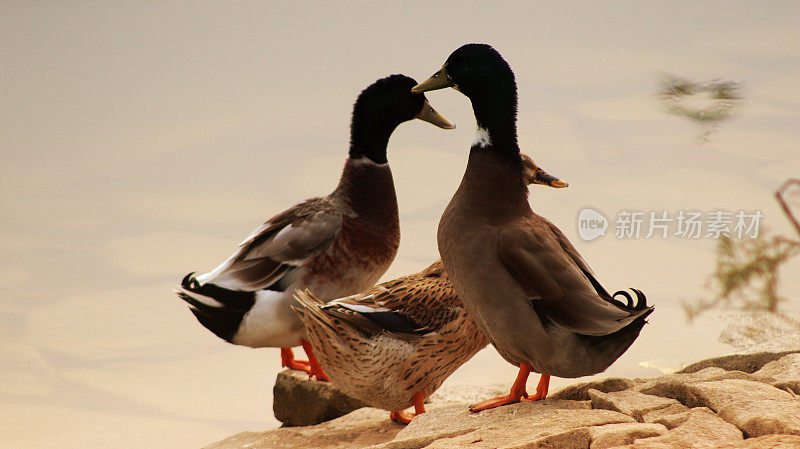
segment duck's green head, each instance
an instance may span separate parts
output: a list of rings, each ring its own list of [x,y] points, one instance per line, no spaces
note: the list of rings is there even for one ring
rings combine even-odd
[[[389,137],[399,124],[414,119],[419,119],[444,129],[452,129],[456,126],[437,112],[429,103],[424,94],[411,92],[411,88],[418,83],[412,78],[398,73],[378,80],[362,91],[354,104],[351,129],[351,144],[350,157],[355,158],[365,156],[378,163],[386,163],[386,147]]]
[[[496,151],[503,152],[515,157],[518,152],[516,132],[517,90],[514,75],[509,65],[495,49],[486,44],[466,44],[454,51],[447,59],[443,67],[427,80],[414,87],[411,91],[419,93],[451,87],[470,98],[479,130],[474,146],[482,148],[493,147]]]
[[[453,52],[447,59],[443,67],[427,80],[414,87],[411,91],[419,93],[448,87],[452,87],[471,98],[492,94],[497,86],[511,86],[515,89],[515,81],[513,72],[509,65],[497,51],[488,44],[465,44]]]

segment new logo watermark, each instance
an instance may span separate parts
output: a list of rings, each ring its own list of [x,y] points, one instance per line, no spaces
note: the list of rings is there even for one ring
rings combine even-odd
[[[580,238],[586,241],[590,241],[602,236],[605,235],[606,231],[608,228],[608,221],[602,213],[594,209],[588,207],[581,210],[578,216],[578,231]]]
[[[613,225],[614,235],[617,239],[646,239],[655,238],[666,239],[671,237],[685,239],[732,237],[753,239],[758,237],[761,219],[764,214],[760,211],[743,211],[717,210],[704,212],[696,210],[662,211],[649,211],[619,210],[616,215]],[[582,240],[589,241],[605,236],[611,224],[603,213],[587,206],[578,213],[578,235]]]

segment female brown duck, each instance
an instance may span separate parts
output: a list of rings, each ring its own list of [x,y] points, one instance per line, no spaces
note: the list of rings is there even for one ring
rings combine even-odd
[[[643,294],[636,289],[637,304],[627,292],[608,293],[595,278],[590,268],[566,237],[555,225],[532,211],[528,202],[516,132],[517,95],[514,75],[508,64],[492,47],[482,44],[467,44],[453,52],[438,72],[412,90],[419,93],[452,86],[471,100],[478,127],[477,138],[471,147],[466,171],[458,189],[442,216],[438,231],[438,244],[443,263],[460,298],[481,329],[504,358],[521,369],[509,395],[474,405],[471,409],[477,411],[519,401],[526,396],[525,383],[531,370],[542,374],[536,395],[526,398],[532,400],[545,398],[550,376],[579,377],[602,372],[629,348],[638,335],[653,308],[647,305]],[[617,295],[627,297],[627,304],[614,300]]]
[[[247,237],[231,257],[211,272],[199,276],[189,273],[181,283],[177,294],[187,302],[200,323],[221,338],[233,344],[255,347],[280,347],[283,366],[306,371],[320,379],[328,379],[315,361],[311,347],[303,338],[305,334],[303,324],[291,307],[294,302],[292,294],[297,289],[309,289],[325,301],[361,291],[373,285],[393,261],[399,244],[398,210],[392,174],[387,161],[387,143],[395,128],[402,123],[417,118],[446,129],[455,127],[432,108],[422,94],[414,94],[409,91],[417,82],[404,75],[393,75],[375,82],[360,94],[353,108],[350,149],[338,187],[327,197],[309,199],[273,217]],[[291,348],[302,344],[309,357],[309,362],[295,360]]]

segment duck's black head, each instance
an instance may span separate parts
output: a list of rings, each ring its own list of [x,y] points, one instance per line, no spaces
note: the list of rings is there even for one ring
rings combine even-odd
[[[452,87],[471,99],[478,126],[488,132],[494,145],[509,145],[516,146],[516,130],[517,90],[514,74],[509,65],[497,51],[488,44],[465,44],[453,52],[448,58],[442,68],[427,80],[413,88],[412,92],[423,92]]]
[[[350,158],[366,157],[376,163],[381,164],[387,163],[386,150],[389,138],[399,124],[417,118],[445,129],[451,129],[456,127],[433,109],[428,103],[423,93],[411,93],[412,88],[417,84],[415,80],[405,75],[396,74],[380,79],[362,91],[354,104],[351,131]]]

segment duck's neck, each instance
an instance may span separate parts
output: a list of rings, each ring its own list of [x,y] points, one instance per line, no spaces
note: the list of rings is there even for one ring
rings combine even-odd
[[[528,197],[528,191],[524,176],[524,168],[519,157],[511,157],[506,153],[494,151],[490,147],[480,148],[474,146],[470,151],[468,163],[463,179],[448,208],[454,207],[462,214],[473,217],[480,217],[488,222],[502,223],[532,213]]]
[[[398,208],[396,194],[391,171],[387,163],[378,164],[366,157],[352,158],[347,159],[338,185],[332,196],[339,198],[360,217],[372,221],[381,225],[392,226],[398,222]]]
[[[513,79],[508,82],[498,83],[487,87],[475,95],[470,96],[477,125],[477,135],[473,147],[481,148],[518,158],[520,151],[517,140],[517,101],[516,86]]]
[[[359,116],[354,116],[351,131],[349,157],[354,160],[366,157],[377,164],[385,164],[388,162],[387,157],[387,149],[389,138],[397,125],[377,122],[371,122]]]
[[[497,219],[502,220],[532,211],[528,202],[528,191],[518,144],[516,124],[517,104],[516,86],[512,75],[509,79],[486,86],[474,95],[469,95],[477,122],[477,135],[472,145],[466,171],[457,193],[459,203],[474,213],[492,220]]]

